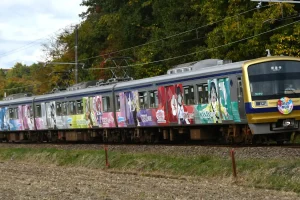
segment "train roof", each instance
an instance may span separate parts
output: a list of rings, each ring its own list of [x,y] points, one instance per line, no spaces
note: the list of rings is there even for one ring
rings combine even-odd
[[[85,96],[94,96],[98,95],[111,93],[113,89],[117,92],[119,91],[132,90],[136,90],[140,88],[148,88],[154,86],[160,86],[167,85],[193,80],[204,78],[214,77],[218,77],[222,76],[227,75],[233,72],[236,73],[241,73],[243,64],[247,62],[255,62],[275,60],[282,59],[287,59],[292,60],[297,58],[290,57],[284,56],[272,56],[270,57],[264,57],[251,60],[237,62],[231,63],[218,59],[211,59],[203,60],[195,62],[186,63],[175,66],[173,69],[178,69],[188,67],[191,69],[189,70],[183,70],[179,73],[169,73],[165,75],[158,76],[141,79],[122,82],[112,82],[108,83],[100,82],[94,86],[82,89],[78,86],[83,85],[88,85],[88,83],[82,84],[80,83],[76,85],[76,90],[67,90],[61,91],[57,93],[47,94],[35,96],[25,96],[20,98],[14,99],[7,99],[0,102],[0,106],[26,104],[30,103],[34,100],[36,102],[50,101],[54,101],[59,99],[66,98],[70,99]]]
[[[192,70],[180,73],[162,75],[160,76],[146,78],[142,79],[123,82],[119,82],[106,85],[102,85],[94,87],[90,87],[82,89],[74,90],[66,90],[55,93],[41,95],[28,97],[24,97],[10,100],[6,100],[0,101],[0,106],[3,105],[23,104],[28,103],[33,101],[45,101],[48,99],[54,100],[57,99],[61,99],[62,97],[69,98],[75,98],[79,96],[83,96],[86,94],[90,96],[101,95],[101,94],[110,93],[114,87],[116,91],[121,90],[129,90],[134,87],[138,87],[140,88],[153,86],[153,84],[160,85],[168,84],[168,82],[176,81],[180,82],[180,80],[189,77],[196,77],[200,75],[215,74],[222,72],[227,72],[236,70],[241,69],[242,65],[245,61],[238,62],[225,64],[218,64],[218,62],[215,62],[216,65],[209,65],[205,67],[198,67],[204,61],[197,61],[199,62],[194,62],[187,64],[192,67]],[[216,61],[221,61],[218,59],[213,59]],[[209,60],[212,61],[212,59]]]
[[[175,81],[179,82],[183,81],[187,78],[191,78],[200,76],[211,75],[217,75],[226,72],[241,70],[242,66],[245,61],[241,61],[239,62],[231,63],[227,64],[210,66],[209,67],[205,67],[198,69],[184,72],[180,73],[173,74],[169,74],[153,77],[136,80],[135,80],[128,82],[122,82],[118,84],[117,83],[116,90],[122,88],[133,87],[131,86],[141,85],[139,86],[145,85],[147,88],[147,84],[151,84],[155,83],[157,85],[166,85]],[[196,63],[191,66],[197,65],[197,63]]]

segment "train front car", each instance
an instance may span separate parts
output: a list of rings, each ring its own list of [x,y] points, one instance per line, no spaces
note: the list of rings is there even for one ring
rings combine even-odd
[[[300,131],[299,127],[300,115],[300,59],[298,58],[279,56],[281,57],[267,57],[249,61],[243,64],[243,80],[245,99],[244,99],[247,118],[253,136],[253,141],[263,141],[271,139],[278,143],[282,143],[285,141],[289,141],[292,133]]]

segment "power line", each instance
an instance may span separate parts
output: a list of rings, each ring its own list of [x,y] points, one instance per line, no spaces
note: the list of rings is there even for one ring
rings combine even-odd
[[[16,52],[18,52],[29,48],[33,46],[39,45],[41,43],[39,42],[38,44],[38,41],[42,40],[64,29],[65,28],[59,28],[59,29],[45,36],[30,42],[22,46],[15,49],[12,49],[8,51],[1,54],[0,55],[0,59],[4,57],[8,56],[15,53]],[[72,25],[69,25],[65,27],[71,26]]]
[[[176,59],[192,55],[199,53],[200,53],[217,49],[223,47],[227,46],[244,41],[250,39],[260,36],[264,34],[269,33],[274,31],[291,25],[296,23],[300,22],[300,20],[294,22],[275,28],[261,33],[251,36],[238,40],[222,45],[199,51],[198,51],[191,53],[174,57],[169,58],[155,61],[143,63],[136,64],[124,66],[119,66],[122,67],[129,67],[140,66],[144,65],[157,63],[167,61]],[[104,69],[102,68],[91,68],[87,69],[84,70],[95,70]]]
[[[138,45],[131,47],[127,48],[112,52],[103,54],[96,56],[91,57],[79,60],[77,61],[82,61],[89,60],[95,58],[101,57],[106,55],[115,54],[113,53],[118,53],[129,50],[140,47],[151,44],[163,41],[170,38],[179,36],[196,30],[201,29],[205,27],[210,26],[212,25],[226,20],[232,18],[239,16],[257,9],[256,6],[255,8],[242,12],[232,16],[223,18],[224,19],[218,20],[216,21],[199,27],[182,32],[172,35],[166,37],[158,40],[153,41],[139,45]],[[260,8],[269,7],[273,6],[274,4],[270,5],[268,5],[260,7]]]
[[[119,66],[120,67],[131,67],[144,65],[157,63],[180,58],[208,51],[216,49],[230,45],[244,41],[250,39],[269,33],[274,31],[300,22],[300,20],[293,22],[267,31],[251,36],[238,40],[222,45],[221,45],[200,51],[198,51],[191,53],[174,57],[169,58],[155,61],[145,63],[133,64],[135,65]],[[46,81],[48,82],[44,82],[36,84],[29,85],[21,87],[12,88],[8,89],[2,89],[5,90],[11,90],[15,89],[24,88],[32,86],[38,85],[49,82],[51,81]],[[90,68],[88,69],[83,69],[86,70],[101,70],[106,68]]]
[[[39,42],[39,43],[37,42],[41,40],[43,39],[39,39],[35,41],[34,41],[27,44],[21,47],[14,49],[11,50],[3,53],[1,55],[0,53],[0,58],[2,58],[10,55],[16,52],[18,52],[29,48],[33,46],[35,46],[41,43]]]

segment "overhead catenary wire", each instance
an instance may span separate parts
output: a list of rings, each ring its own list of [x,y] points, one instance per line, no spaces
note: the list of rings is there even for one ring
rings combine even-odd
[[[43,38],[39,38],[41,39],[38,39],[34,41],[28,43],[23,46],[19,47],[20,48],[13,49],[9,51],[5,52],[1,54],[0,53],[0,58],[10,55],[15,52],[18,52],[31,47],[37,45],[41,43],[41,42],[38,41],[43,40]]]
[[[228,19],[247,13],[257,9],[258,8],[254,8],[237,14],[233,16],[227,17],[223,19],[219,20],[216,21],[199,27],[182,32],[172,35],[166,37],[158,40],[153,41],[143,44],[131,47],[116,51],[87,58],[79,60],[78,61],[78,62],[88,60],[95,58],[104,56],[125,51],[132,49],[155,43],[169,39],[173,37],[176,37],[192,31],[200,29]],[[46,36],[33,41],[25,45],[15,49],[13,49],[7,52],[0,54],[0,59],[4,57],[8,56],[17,52],[30,48],[30,47],[38,45],[37,41],[39,41],[45,38],[50,35],[54,34],[59,31],[63,29],[64,28],[61,28],[56,31]],[[267,5],[260,8],[269,7],[274,5],[276,4],[270,4],[272,5]]]
[[[79,61],[84,61],[89,60],[95,58],[101,57],[112,54],[119,53],[125,51],[126,51],[140,47],[151,44],[164,41],[165,40],[182,35],[193,31],[201,29],[205,27],[210,26],[217,23],[239,16],[244,14],[258,9],[258,8],[255,7],[255,8],[242,12],[232,16],[226,17],[220,20],[218,20],[214,22],[200,26],[200,27],[195,28],[185,31],[175,34],[168,36],[164,38],[152,41],[142,44],[115,51],[103,54],[100,55],[87,58],[78,60]],[[261,8],[270,7],[276,4],[270,4],[265,6],[259,7]]]
[[[264,34],[269,33],[282,28],[295,24],[299,22],[300,22],[300,20],[293,22],[267,31],[260,33],[238,40],[232,42],[207,49],[201,50],[202,51],[198,51],[191,53],[182,55],[160,60],[143,63],[140,63],[131,65],[123,66],[118,66],[121,67],[132,67],[145,65],[157,63],[172,60],[182,58],[188,56],[194,55],[195,54],[200,53],[217,49],[223,47],[227,46],[244,41],[250,39],[260,36]],[[95,70],[104,69],[102,68],[91,68],[87,69],[83,69],[86,70]]]
[[[191,53],[182,55],[160,60],[143,63],[139,63],[137,64],[124,66],[112,67],[110,68],[130,67],[139,66],[157,63],[172,60],[177,59],[195,54],[213,50],[223,47],[227,46],[244,41],[250,39],[260,36],[264,34],[269,33],[274,31],[300,22],[300,20],[297,20],[297,21],[284,25],[281,26],[264,32],[260,33],[238,40],[222,45],[216,46],[218,47],[214,47],[207,49],[203,49],[205,50],[198,51]],[[43,82],[41,83],[35,84],[19,87],[7,89],[3,89],[4,91],[11,90],[33,86],[42,84],[48,82]],[[107,68],[90,68],[88,69],[83,69],[86,70],[104,70]],[[49,82],[51,81],[47,81]]]
[[[43,42],[38,42],[46,39],[48,39],[46,38],[52,35],[56,34],[60,31],[64,30],[66,28],[59,28],[59,29],[45,36],[35,40],[31,41],[24,45],[14,49],[12,49],[6,52],[1,53],[0,55],[0,59],[7,56],[11,55],[17,52],[19,52],[34,46],[39,45]],[[68,25],[71,26],[73,25]]]
[[[199,51],[183,55],[173,57],[165,59],[143,63],[133,64],[134,65],[121,66],[117,66],[120,67],[129,67],[140,66],[144,65],[157,63],[180,58],[188,56],[207,51],[210,51],[219,48],[237,43],[243,41],[262,35],[271,32],[282,28],[296,23],[300,21],[300,20],[284,25],[262,33],[257,34],[253,36],[247,37],[240,40],[235,41],[222,45]],[[167,37],[162,39],[143,44],[118,51],[109,53],[107,54],[103,54],[96,57],[98,57],[109,54],[118,52],[123,51],[141,46],[148,45],[148,44],[164,40],[173,37],[195,30],[220,22],[240,15],[257,9],[257,8],[249,10],[248,10],[233,16],[228,17],[206,25],[186,31],[173,35]],[[11,90],[20,88],[24,88],[28,87],[43,84],[41,83],[37,84],[26,86],[14,88],[6,89],[4,90]],[[102,68],[91,68],[87,69],[83,69],[86,70],[95,70],[104,69]],[[269,7],[273,5],[266,5],[268,6],[263,6],[265,7]],[[300,17],[300,16],[296,16],[294,17],[289,17],[292,18]],[[80,61],[85,60],[87,59],[81,59],[83,60],[78,60]]]

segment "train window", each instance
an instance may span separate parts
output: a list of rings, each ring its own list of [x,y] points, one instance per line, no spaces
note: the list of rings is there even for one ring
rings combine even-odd
[[[78,100],[76,101],[77,105],[77,114],[83,114],[83,101],[82,100]]]
[[[190,105],[194,104],[194,86],[184,86],[184,102],[186,105]]]
[[[149,92],[150,96],[150,106],[151,108],[155,108],[158,107],[158,92],[156,91],[151,91]]]
[[[18,119],[18,108],[17,107],[15,108],[10,108],[9,111],[9,118],[12,119]]]
[[[9,118],[12,119],[13,119],[14,116],[13,111],[14,111],[13,108],[9,108]]]
[[[28,106],[29,112],[30,112],[29,115],[31,117],[33,117],[33,108],[30,106]]]
[[[66,116],[67,114],[67,102],[62,102],[61,107],[62,105],[61,112],[62,116]]]
[[[120,111],[120,96],[118,95],[116,95],[116,111]]]
[[[243,97],[243,94],[242,81],[240,76],[238,79],[238,96],[239,98]]]
[[[14,115],[13,119],[18,119],[19,118],[18,115],[18,107],[14,108]]]
[[[42,117],[41,110],[41,105],[36,105],[35,109],[36,113],[36,116],[34,116],[38,118]]]
[[[204,83],[206,84],[203,84],[197,85],[198,97],[199,104],[207,104],[208,102],[208,84]]]
[[[75,115],[76,113],[76,106],[75,101],[69,101],[69,105],[68,114],[71,115]]]
[[[144,109],[147,108],[148,108],[148,103],[147,92],[139,92],[139,98],[140,108]]]
[[[56,114],[57,116],[61,116],[62,112],[61,102],[60,104],[60,102],[56,102]]]
[[[107,112],[110,111],[110,99],[107,95],[106,97],[102,97],[103,111],[103,112]]]

